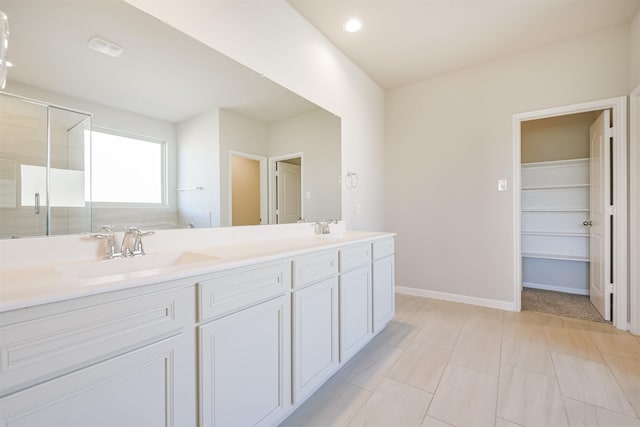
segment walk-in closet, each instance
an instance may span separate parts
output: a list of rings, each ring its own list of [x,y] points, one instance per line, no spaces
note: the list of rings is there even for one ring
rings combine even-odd
[[[589,300],[590,286],[590,177],[590,129],[599,116],[600,112],[588,112],[523,122],[521,130],[521,186],[522,298],[523,309],[595,320],[603,320]]]

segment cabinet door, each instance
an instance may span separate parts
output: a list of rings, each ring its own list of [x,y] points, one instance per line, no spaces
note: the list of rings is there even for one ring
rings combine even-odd
[[[190,425],[195,424],[195,409],[188,401],[195,393],[183,394],[190,387],[183,387],[182,381],[191,381],[191,386],[195,385],[188,366],[192,359],[182,352],[190,344],[184,342],[182,334],[108,360],[10,395],[0,399],[0,423],[4,426],[91,427],[123,427]]]
[[[283,416],[290,406],[291,339],[290,334],[290,295],[285,295],[212,322],[200,327],[200,348],[201,426],[243,426],[272,425]]]
[[[339,367],[338,310],[338,280],[336,276],[293,293],[293,398],[294,404],[298,403],[325,381]]]
[[[373,326],[374,334],[378,332],[393,318],[395,310],[394,267],[394,255],[377,260],[373,264]]]
[[[340,355],[341,363],[349,359],[368,342],[372,333],[372,318],[371,311],[372,307],[371,276],[371,265],[365,266],[341,275],[340,282]]]

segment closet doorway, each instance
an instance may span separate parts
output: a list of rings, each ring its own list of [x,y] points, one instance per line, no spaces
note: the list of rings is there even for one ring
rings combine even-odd
[[[516,236],[516,280],[515,305],[517,309],[532,307],[538,311],[554,312],[544,305],[558,301],[558,314],[597,320],[613,321],[615,326],[626,330],[627,264],[626,210],[626,100],[624,97],[579,105],[514,115],[514,134],[516,206],[515,212]],[[570,312],[573,305],[578,312]]]
[[[610,110],[589,112],[525,121],[521,125],[521,208],[522,240],[522,309],[598,321],[603,321],[608,308],[605,302],[601,266],[606,256],[601,246],[604,241],[601,209],[604,187],[601,183],[604,177],[600,170],[605,164],[601,155],[603,135],[610,126]]]

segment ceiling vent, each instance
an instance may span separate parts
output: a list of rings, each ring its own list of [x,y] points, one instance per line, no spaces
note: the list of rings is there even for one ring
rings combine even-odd
[[[116,44],[98,37],[94,37],[89,40],[88,47],[96,51],[101,53],[115,58],[122,54],[123,48]]]

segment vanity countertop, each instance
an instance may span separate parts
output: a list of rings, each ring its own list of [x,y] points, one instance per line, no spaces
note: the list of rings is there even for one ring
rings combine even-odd
[[[141,262],[134,258],[84,261],[72,264],[55,264],[32,267],[0,269],[0,312],[14,310],[49,303],[167,281],[183,279],[190,277],[287,257],[295,256],[318,250],[337,248],[345,245],[391,237],[395,233],[348,231],[336,234],[304,236],[265,240],[246,241],[192,248],[174,254],[187,253],[191,257],[191,261],[163,266],[154,266],[132,272],[118,272],[118,263],[123,264],[130,261]],[[136,258],[160,259],[172,259],[171,252],[153,252],[149,248],[145,256]],[[92,267],[109,272],[112,265],[116,273],[91,274]],[[73,274],[79,271],[83,274]]]

